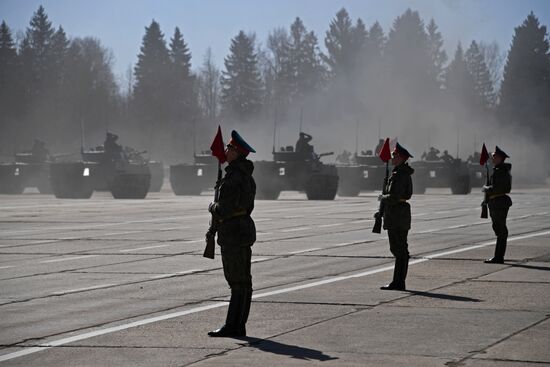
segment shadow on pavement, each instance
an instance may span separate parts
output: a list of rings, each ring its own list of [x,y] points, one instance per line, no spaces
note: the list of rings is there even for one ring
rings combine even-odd
[[[511,267],[515,267],[529,269],[546,271],[550,271],[550,267],[539,266],[522,264],[507,264],[511,266]]]
[[[266,352],[268,352],[280,355],[285,355],[297,359],[306,360],[325,361],[338,359],[338,358],[327,355],[320,351],[313,349],[292,345],[290,345],[266,339],[262,339],[251,337],[245,337],[240,339],[248,342],[247,347],[251,347]]]
[[[420,296],[454,301],[471,302],[482,302],[482,300],[474,298],[446,294],[440,293],[435,293],[422,291],[408,290],[406,291],[412,294]]]

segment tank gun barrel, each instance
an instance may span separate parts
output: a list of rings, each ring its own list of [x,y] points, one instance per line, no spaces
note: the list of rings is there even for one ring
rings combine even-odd
[[[334,152],[327,152],[319,154],[318,158],[319,157],[320,158],[326,156],[334,155]]]

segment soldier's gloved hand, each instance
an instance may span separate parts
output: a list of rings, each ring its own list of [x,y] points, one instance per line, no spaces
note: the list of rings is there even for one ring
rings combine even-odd
[[[374,217],[375,219],[379,219],[381,216],[379,212],[375,212],[377,213],[374,213]]]
[[[379,202],[384,200],[385,199],[385,195],[381,194],[380,194],[377,199]]]
[[[217,214],[218,204],[219,203],[213,202],[215,203],[210,203],[208,209],[208,211],[212,214]]]
[[[482,186],[482,192],[484,193],[488,191],[491,187],[487,185],[483,185],[485,186]]]

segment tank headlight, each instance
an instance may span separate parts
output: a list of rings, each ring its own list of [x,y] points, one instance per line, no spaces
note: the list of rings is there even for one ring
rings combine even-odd
[[[19,168],[16,168],[14,172],[14,174],[15,176],[19,176],[20,174]]]
[[[285,169],[284,167],[280,167],[279,170],[279,174],[280,176],[284,176],[285,174]]]
[[[83,175],[84,177],[88,177],[89,175],[89,168],[87,167],[85,167],[83,171]]]
[[[203,171],[202,168],[198,168],[197,171],[197,176],[201,176],[203,175]]]

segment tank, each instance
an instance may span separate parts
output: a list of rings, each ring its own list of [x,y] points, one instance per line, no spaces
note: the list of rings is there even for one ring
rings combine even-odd
[[[298,191],[305,192],[308,200],[334,200],[338,189],[338,175],[336,166],[322,163],[320,158],[334,154],[331,152],[318,155],[314,153],[304,153],[284,150],[284,151],[273,152],[273,161],[258,161],[254,162],[254,176],[257,188],[256,199],[276,200],[279,196],[281,191]]]
[[[81,151],[82,160],[77,162],[55,162],[51,164],[50,173],[52,189],[55,196],[59,198],[90,198],[94,191],[110,191],[114,199],[142,199],[146,197],[150,187],[151,175],[147,162],[136,160],[128,156],[122,151],[118,154],[112,154],[105,151],[101,145],[95,149]]]
[[[372,154],[372,151],[362,151],[361,154],[356,154],[350,159],[349,163],[341,163],[336,165],[339,177],[338,196],[357,196],[362,190],[381,190],[385,174],[386,165],[379,157]]]
[[[194,154],[194,164],[189,164],[183,163],[170,166],[170,182],[173,192],[177,195],[200,195],[202,191],[214,187],[217,179],[217,159],[210,154],[204,152],[200,154]]]
[[[413,189],[415,194],[423,194],[428,187],[441,188],[446,187],[450,188],[452,193],[456,195],[463,195],[471,193],[471,180],[469,166],[467,163],[458,158],[454,158],[446,160],[429,160],[412,162],[411,166],[415,171],[412,176],[413,182]]]
[[[0,194],[21,194],[27,187],[36,187],[41,194],[51,194],[52,192],[50,181],[50,166],[51,162],[62,155],[56,155],[50,156],[49,154],[41,155],[36,154],[31,151],[26,152],[22,152],[14,154],[15,161],[11,163],[0,163]]]
[[[144,157],[145,151],[138,151],[130,147],[124,147],[124,152],[127,157],[131,161],[139,162],[148,165],[151,176],[151,180],[149,190],[149,192],[160,192],[162,188],[164,181],[164,166],[163,162],[151,160]]]

